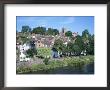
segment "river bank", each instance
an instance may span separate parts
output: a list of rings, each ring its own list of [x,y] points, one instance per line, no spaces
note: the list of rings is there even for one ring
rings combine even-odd
[[[58,59],[50,60],[47,65],[43,63],[42,64],[38,64],[34,63],[30,65],[26,65],[26,63],[24,66],[17,68],[17,74],[93,74],[94,72],[94,56],[82,56],[78,57],[67,57],[62,60],[56,60]]]

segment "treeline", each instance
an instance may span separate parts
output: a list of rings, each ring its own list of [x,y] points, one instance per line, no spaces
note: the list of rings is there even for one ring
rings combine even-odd
[[[53,48],[54,48],[59,51],[60,55],[69,56],[76,55],[74,56],[79,55],[77,56],[81,55],[81,53],[85,54],[84,53],[87,55],[94,55],[94,35],[91,35],[88,31],[87,29],[83,31],[82,34],[83,35],[80,35],[76,36],[75,41],[74,40],[73,41],[71,37],[71,42],[67,43],[67,45],[63,44],[63,40],[59,39],[55,40]]]
[[[58,35],[59,34],[59,30],[58,29],[50,28],[45,29],[47,28],[45,27],[39,27],[41,26],[37,27],[36,27],[32,29],[28,26],[22,26],[22,30],[20,31],[23,33],[27,33],[25,32],[29,33],[28,32],[42,35]],[[72,36],[72,32],[71,31],[67,31],[65,34],[65,36],[67,36],[71,37]],[[18,32],[18,31],[17,30],[17,32]]]
[[[37,27],[36,27],[32,29],[28,26],[22,26],[22,28],[21,32],[23,33],[28,32],[37,34],[46,35],[58,35],[59,34],[59,30],[57,29],[50,28],[46,29],[46,27],[39,27],[41,26]]]

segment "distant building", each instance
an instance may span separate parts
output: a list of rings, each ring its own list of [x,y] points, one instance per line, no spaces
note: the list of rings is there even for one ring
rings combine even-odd
[[[65,36],[66,30],[67,29],[63,27],[60,33],[60,36]]]
[[[36,39],[35,44],[36,48],[45,47],[52,47],[54,43],[54,39],[55,41],[54,37],[48,36],[38,36],[40,37],[36,37]]]
[[[75,33],[72,33],[73,37],[76,37],[78,35],[78,31],[77,33],[73,32]]]

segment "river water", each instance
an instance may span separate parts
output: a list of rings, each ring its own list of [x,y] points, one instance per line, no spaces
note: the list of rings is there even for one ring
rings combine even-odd
[[[94,63],[90,64],[85,65],[83,68],[75,68],[69,67],[59,68],[52,70],[46,71],[32,72],[27,74],[94,74]]]

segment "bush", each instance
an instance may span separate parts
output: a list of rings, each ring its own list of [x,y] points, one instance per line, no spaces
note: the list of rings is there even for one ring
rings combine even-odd
[[[33,70],[31,71],[36,71],[45,70],[45,65],[43,64],[33,64],[31,68]]]
[[[42,61],[46,64],[44,65],[48,65],[49,61],[49,58],[46,58]]]
[[[24,73],[31,72],[32,71],[30,67],[21,67],[17,68],[16,72],[19,73]]]

